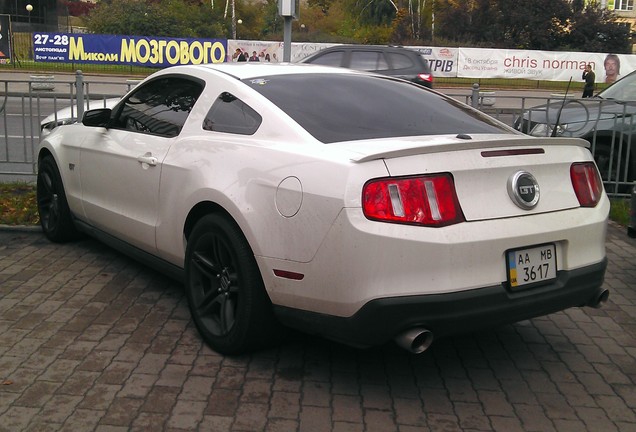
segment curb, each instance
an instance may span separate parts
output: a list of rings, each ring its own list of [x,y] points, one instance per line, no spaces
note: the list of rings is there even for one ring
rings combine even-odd
[[[0,231],[4,231],[25,232],[41,232],[42,230],[41,226],[39,225],[12,225],[0,224]]]

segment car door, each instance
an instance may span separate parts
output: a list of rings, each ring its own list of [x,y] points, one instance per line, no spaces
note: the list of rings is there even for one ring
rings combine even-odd
[[[155,251],[155,227],[157,223],[159,188],[162,163],[168,151],[178,136],[187,117],[203,88],[202,83],[186,77],[168,76],[158,78],[143,84],[114,110],[109,127],[104,130],[99,139],[88,140],[82,145],[80,159],[80,175],[85,216],[90,224],[135,246],[150,252]]]

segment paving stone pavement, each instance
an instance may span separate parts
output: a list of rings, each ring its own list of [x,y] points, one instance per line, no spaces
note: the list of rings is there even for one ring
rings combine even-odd
[[[610,224],[607,245],[609,265],[605,286],[611,290],[610,300],[603,309],[574,309],[480,333],[438,340],[429,351],[415,356],[392,345],[368,350],[357,350],[311,336],[296,337],[279,347],[245,356],[223,357],[203,345],[192,323],[181,286],[92,240],[62,245],[49,243],[39,231],[0,230],[0,431],[94,431],[105,432],[132,431],[397,431],[559,431],[636,431],[636,240],[627,237],[623,228]]]

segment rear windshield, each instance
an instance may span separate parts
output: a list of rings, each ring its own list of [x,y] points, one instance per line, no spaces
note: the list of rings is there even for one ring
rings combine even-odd
[[[478,111],[467,108],[455,100],[430,91],[414,84],[389,78],[357,75],[320,74],[270,76],[247,80],[247,84],[266,97],[279,107],[317,139],[325,143],[394,137],[449,134],[514,133],[496,120]]]

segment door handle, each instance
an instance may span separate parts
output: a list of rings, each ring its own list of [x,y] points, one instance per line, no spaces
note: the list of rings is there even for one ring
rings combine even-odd
[[[150,166],[156,166],[158,161],[159,160],[155,157],[150,154],[152,153],[147,153],[145,154],[137,157],[138,162],[142,164],[146,164]]]

